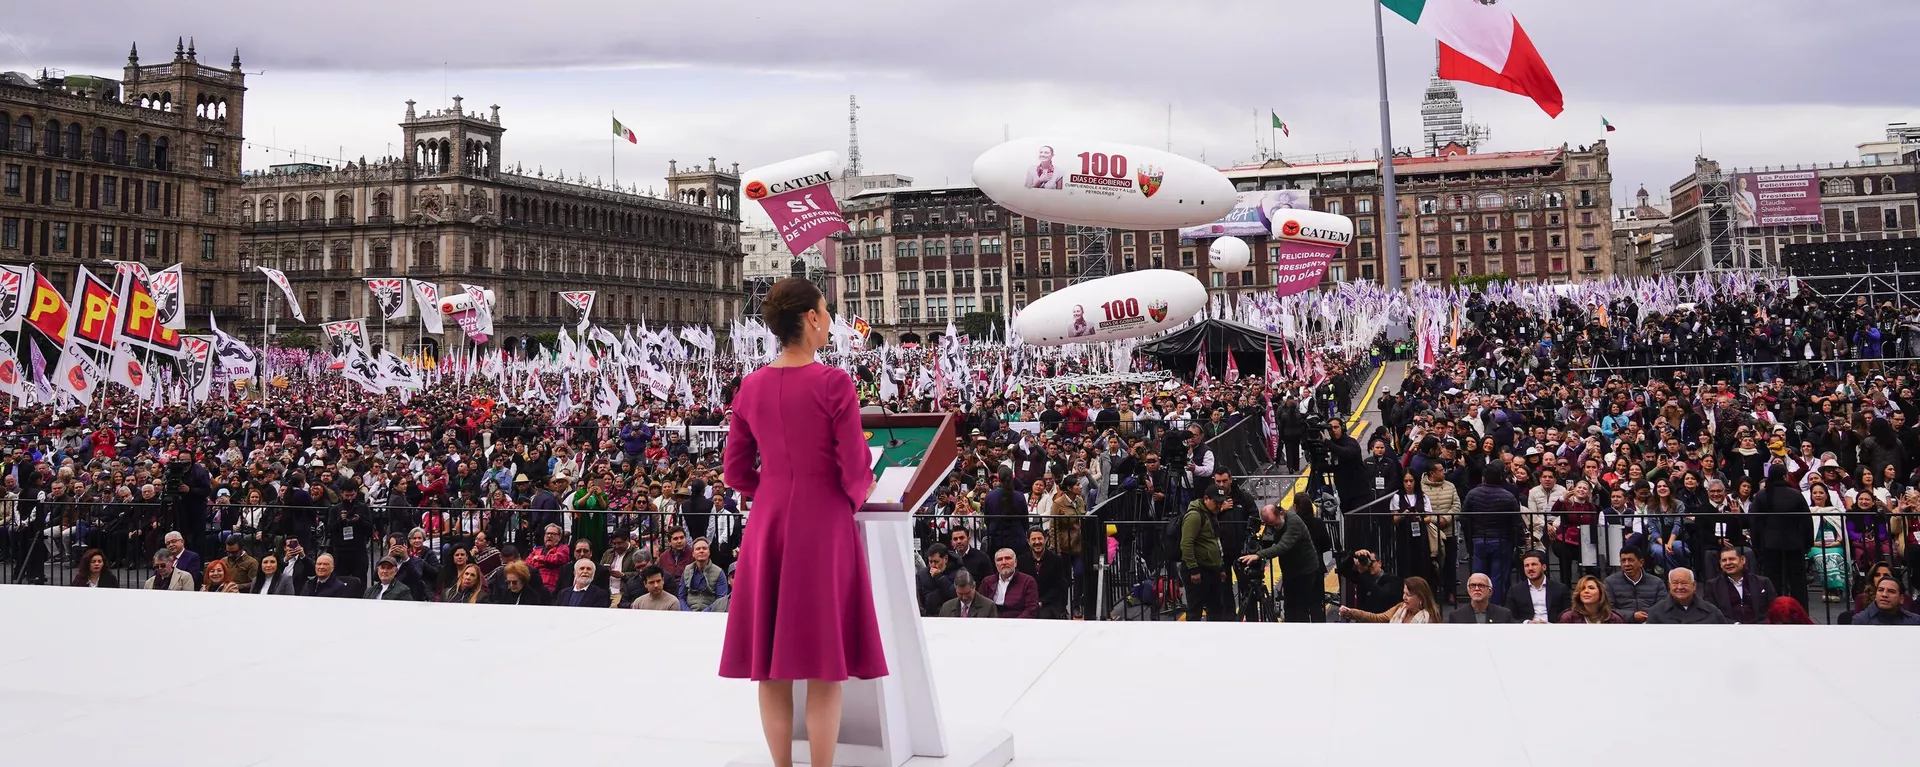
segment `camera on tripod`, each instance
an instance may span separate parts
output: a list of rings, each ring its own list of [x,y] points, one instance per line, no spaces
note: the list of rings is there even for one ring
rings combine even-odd
[[[1310,465],[1321,467],[1330,466],[1332,462],[1330,424],[1326,416],[1316,413],[1305,416],[1301,443],[1302,451],[1307,457]]]

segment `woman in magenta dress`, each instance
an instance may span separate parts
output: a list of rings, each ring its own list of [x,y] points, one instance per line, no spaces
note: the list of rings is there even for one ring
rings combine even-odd
[[[776,284],[765,299],[764,321],[781,343],[776,362],[745,377],[734,399],[724,461],[725,482],[753,500],[737,566],[720,667],[720,676],[757,680],[763,728],[775,765],[791,765],[794,680],[807,680],[806,722],[813,765],[831,765],[841,717],[841,682],[849,678],[871,679],[887,675],[866,560],[853,516],[872,488],[870,453],[862,431],[854,386],[846,372],[814,362],[814,352],[828,342],[831,318],[820,290],[803,278],[788,278]]]

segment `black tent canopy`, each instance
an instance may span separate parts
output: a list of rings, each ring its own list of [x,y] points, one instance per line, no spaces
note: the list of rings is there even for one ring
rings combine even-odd
[[[1162,368],[1186,376],[1194,375],[1203,343],[1208,357],[1209,375],[1219,377],[1225,374],[1227,354],[1232,353],[1239,372],[1244,375],[1264,375],[1269,344],[1278,355],[1285,341],[1284,337],[1223,319],[1206,319],[1199,323],[1178,329],[1143,343],[1137,351],[1153,360]]]

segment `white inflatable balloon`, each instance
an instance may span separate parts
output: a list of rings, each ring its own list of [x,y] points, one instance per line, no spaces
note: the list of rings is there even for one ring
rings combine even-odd
[[[995,202],[1016,213],[1052,222],[1124,229],[1169,229],[1211,223],[1231,212],[1238,198],[1232,183],[1216,169],[1175,154],[1128,144],[1048,138],[1021,138],[998,145],[977,157],[972,170],[973,182]]]
[[[1208,255],[1210,264],[1214,269],[1228,271],[1238,271],[1247,268],[1251,260],[1250,246],[1243,240],[1233,236],[1224,236],[1216,239],[1210,246]]]
[[[1200,312],[1208,302],[1205,287],[1194,277],[1183,272],[1163,269],[1129,272],[1069,286],[1045,296],[1025,307],[1013,324],[1024,342],[1044,346],[1117,340],[1148,335],[1177,326]]]

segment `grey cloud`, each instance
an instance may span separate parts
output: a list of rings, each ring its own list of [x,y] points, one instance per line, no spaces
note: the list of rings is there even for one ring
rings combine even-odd
[[[672,63],[707,67],[913,77],[927,82],[1060,83],[1160,99],[1176,93],[1267,101],[1288,93],[1345,94],[1372,87],[1371,17],[1364,2],[1061,0],[1030,2],[871,3],[836,0],[791,4],[734,0],[679,4],[616,2],[531,3],[476,0],[452,7],[344,0],[323,4],[85,2],[13,8],[11,21],[32,58],[112,64],[133,35],[142,38],[150,58],[170,56],[173,35],[194,34],[218,62],[237,44],[249,65],[288,70],[412,71],[448,68],[532,70]],[[1920,4],[1882,0],[1621,0],[1601,4],[1508,0],[1558,76],[1570,103],[1621,100],[1692,104],[1757,103],[1895,104],[1912,102],[1917,86],[1890,71],[1903,66]],[[1431,42],[1402,20],[1387,19],[1394,70],[1431,66]],[[115,18],[114,25],[76,26],[73,18]]]

